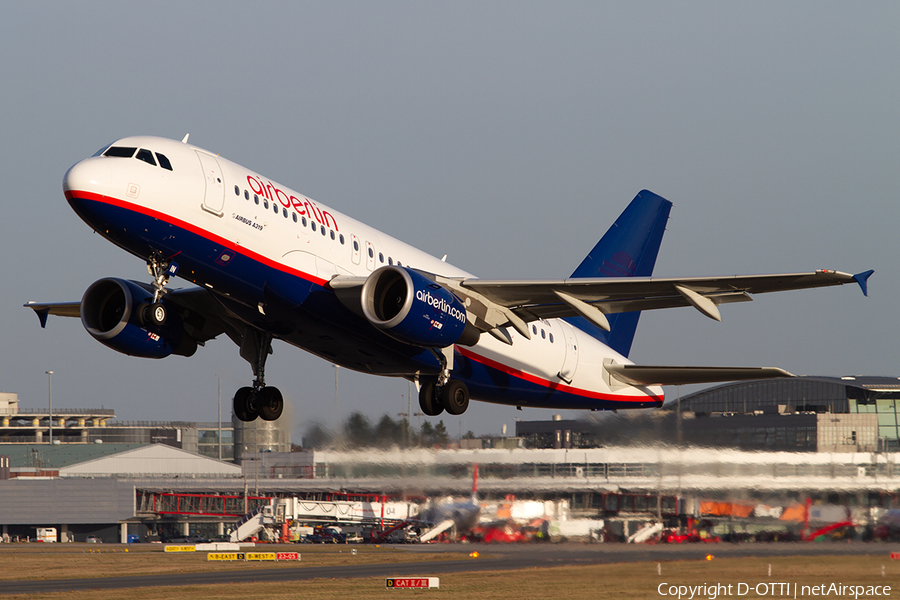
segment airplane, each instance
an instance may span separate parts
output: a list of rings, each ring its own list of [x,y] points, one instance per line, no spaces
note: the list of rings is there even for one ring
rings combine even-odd
[[[117,352],[139,357],[190,356],[208,341],[223,334],[236,343],[255,376],[251,385],[238,389],[233,398],[234,416],[243,421],[279,419],[285,402],[278,388],[265,384],[265,364],[275,339],[303,349],[337,365],[365,373],[406,378],[416,383],[422,412],[430,416],[465,413],[470,399],[519,407],[598,410],[657,407],[664,403],[662,386],[791,376],[783,369],[636,365],[628,357],[641,311],[690,306],[712,319],[721,320],[719,305],[752,300],[750,294],[858,283],[865,296],[871,270],[853,275],[832,270],[768,275],[670,278],[651,278],[672,203],[648,190],[639,193],[568,278],[549,280],[485,280],[421,251],[245,167],[182,140],[140,136],[119,139],[71,167],[62,179],[65,198],[79,217],[104,238],[147,263],[150,283],[107,277],[90,284],[80,302],[27,303],[45,328],[48,315],[79,317],[89,335]],[[172,290],[165,286],[177,276],[197,286]]]
[[[440,501],[433,499],[428,507],[417,516],[416,520],[430,527],[419,536],[418,541],[427,542],[435,538],[442,533],[454,527],[458,533],[466,533],[477,527],[481,511],[481,504],[478,497],[478,465],[475,463],[473,470],[473,484],[471,496],[467,500],[455,501]]]

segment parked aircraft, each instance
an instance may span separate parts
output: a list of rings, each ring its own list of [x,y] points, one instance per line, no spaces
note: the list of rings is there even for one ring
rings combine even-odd
[[[157,137],[126,137],[108,145],[70,168],[63,179],[64,194],[73,210],[97,233],[146,262],[152,281],[146,283],[109,277],[91,283],[80,302],[28,303],[45,327],[48,314],[79,317],[91,336],[116,351],[138,357],[190,356],[204,343],[223,334],[236,343],[255,376],[252,385],[237,390],[232,405],[239,420],[278,419],[283,409],[282,393],[265,381],[265,364],[275,338],[301,348],[335,364],[366,373],[407,378],[416,382],[422,411],[429,415],[464,413],[471,399],[515,406],[601,410],[661,406],[664,385],[788,376],[782,369],[635,365],[627,359],[641,311],[691,305],[709,318],[720,320],[719,305],[750,300],[750,294],[856,283],[864,290],[872,270],[854,275],[830,270],[774,275],[676,278],[650,278],[672,203],[648,191],[640,192],[570,276],[554,280],[482,280],[248,169],[188,143],[187,136],[180,142]],[[173,291],[166,287],[174,275],[198,285]]]
[[[478,464],[473,467],[473,484],[472,493],[469,499],[460,501],[440,501],[432,499],[430,505],[417,516],[416,520],[430,527],[418,537],[420,542],[426,542],[432,540],[442,533],[455,527],[457,532],[462,533],[468,532],[477,526],[481,510],[481,504],[479,500],[477,491],[478,475]]]

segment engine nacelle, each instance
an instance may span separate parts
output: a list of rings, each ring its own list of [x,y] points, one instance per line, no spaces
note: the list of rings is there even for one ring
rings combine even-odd
[[[166,324],[161,328],[152,328],[143,323],[142,310],[154,300],[152,294],[134,282],[115,278],[104,278],[93,283],[86,291],[81,302],[81,319],[83,325],[90,335],[103,344],[123,354],[146,358],[164,358],[172,353],[190,357],[196,350],[196,342],[185,333],[180,319],[173,306],[168,305]]]
[[[427,347],[447,347],[456,343],[469,346],[476,344],[480,336],[479,331],[468,322],[465,306],[452,292],[412,269],[395,266],[386,266],[378,269],[367,278],[361,293],[361,304],[364,315],[372,324],[397,340],[413,345]]]

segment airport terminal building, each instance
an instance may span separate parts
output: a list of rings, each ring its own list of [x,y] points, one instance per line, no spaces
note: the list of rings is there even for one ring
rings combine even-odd
[[[517,434],[527,447],[565,448],[596,447],[611,443],[625,443],[636,439],[643,443],[681,444],[750,450],[853,453],[858,452],[900,452],[900,418],[897,413],[900,396],[900,379],[885,377],[804,377],[726,384],[690,394],[654,413],[643,412],[612,419],[607,415],[592,421],[542,421],[517,423]]]

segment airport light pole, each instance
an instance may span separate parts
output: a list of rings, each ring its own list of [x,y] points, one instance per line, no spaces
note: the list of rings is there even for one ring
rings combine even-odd
[[[48,443],[52,446],[53,440],[53,429],[52,406],[52,376],[55,371],[49,370],[45,372],[48,376],[48,384],[49,406],[49,410],[48,414],[49,420],[49,439]]]
[[[222,461],[222,440],[221,438],[222,434],[221,411],[221,377],[217,375],[218,385],[218,430],[217,434],[218,450],[218,459]]]
[[[340,416],[338,404],[339,399],[338,388],[338,381],[339,365],[334,364],[335,372],[335,386],[334,399],[335,425],[337,431],[340,432]]]

